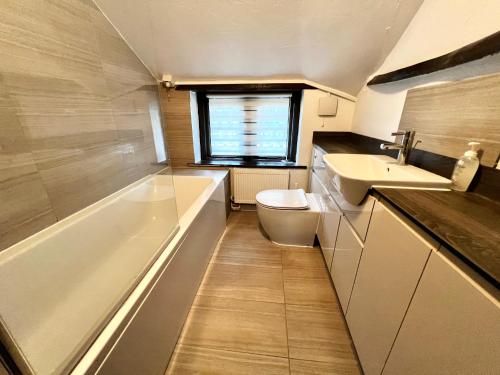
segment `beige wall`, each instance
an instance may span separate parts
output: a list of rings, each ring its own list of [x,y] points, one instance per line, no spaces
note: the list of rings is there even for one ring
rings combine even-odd
[[[500,8],[498,0],[481,0],[477,1],[463,0],[425,0],[406,30],[381,67],[374,75],[384,73],[442,55],[489,35],[498,31],[500,15]],[[353,131],[366,135],[387,140],[391,140],[390,133],[397,130],[406,96],[407,90],[416,87],[446,81],[453,81],[474,76],[500,72],[500,56],[496,55],[474,62],[424,76],[388,84],[368,87],[364,86],[358,95],[358,99],[352,127]]]
[[[313,131],[350,131],[355,107],[355,102],[342,98],[338,98],[338,108],[336,116],[328,117],[321,117],[317,115],[318,107],[320,98],[331,95],[321,90],[304,90],[303,92],[300,124],[298,146],[298,163],[309,167],[311,158]],[[307,189],[308,185],[308,170],[292,170],[290,188],[302,188]]]
[[[33,1],[3,0],[1,4],[0,71],[0,250],[91,204],[142,177],[166,167],[158,164],[153,135],[153,127],[161,131],[157,83],[91,0]]]

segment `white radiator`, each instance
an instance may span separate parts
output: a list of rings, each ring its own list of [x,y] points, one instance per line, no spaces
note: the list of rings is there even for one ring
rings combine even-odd
[[[256,203],[255,197],[258,192],[269,189],[289,189],[289,170],[273,169],[261,169],[239,168],[233,168],[231,171],[231,179],[232,183],[233,199],[235,203],[254,204]]]

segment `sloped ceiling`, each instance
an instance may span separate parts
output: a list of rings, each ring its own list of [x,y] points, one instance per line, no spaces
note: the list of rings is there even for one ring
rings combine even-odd
[[[94,0],[97,4],[155,76],[159,78],[164,74],[173,74],[174,80],[217,79],[304,78],[355,95],[363,85],[369,75],[377,69],[402,34],[423,0]]]

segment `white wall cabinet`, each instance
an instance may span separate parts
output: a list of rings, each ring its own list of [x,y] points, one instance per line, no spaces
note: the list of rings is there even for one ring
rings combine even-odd
[[[418,374],[500,374],[500,308],[498,300],[498,289],[496,296],[491,295],[459,268],[442,254],[433,252],[428,262],[384,370],[383,375]]]
[[[423,237],[400,219],[388,208],[381,203],[377,201],[374,207],[370,224],[351,297],[346,318],[363,369],[366,375],[380,374],[410,302],[431,251],[436,245]]]
[[[331,276],[344,314],[347,312],[350,298],[359,262],[363,248],[363,244],[358,238],[354,230],[343,215],[340,222],[331,269]]]

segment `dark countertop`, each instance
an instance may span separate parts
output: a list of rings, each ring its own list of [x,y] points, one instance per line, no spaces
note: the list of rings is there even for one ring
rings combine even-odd
[[[474,193],[463,193],[451,191],[440,191],[382,188],[373,189],[411,220],[442,243],[452,252],[489,280],[498,288],[500,279],[500,203]]]
[[[380,144],[384,141],[373,138],[360,135],[355,133],[347,132],[313,132],[313,144],[320,147],[324,151],[328,153],[339,153],[362,154],[377,154],[388,155],[393,157],[397,157],[397,150],[380,150]]]
[[[451,191],[442,191],[420,190],[385,188],[375,188],[374,190],[394,206],[407,217],[449,249],[452,253],[469,265],[498,289],[500,281],[500,201],[472,192],[463,193]],[[382,151],[379,147],[381,140],[347,132],[329,132],[321,133],[315,132],[313,136],[313,143],[328,153],[355,153],[396,155]],[[444,172],[449,168],[447,159],[442,162],[440,156],[421,155],[420,159],[431,165],[417,165],[438,174],[442,174],[432,169],[432,164],[441,163]]]

